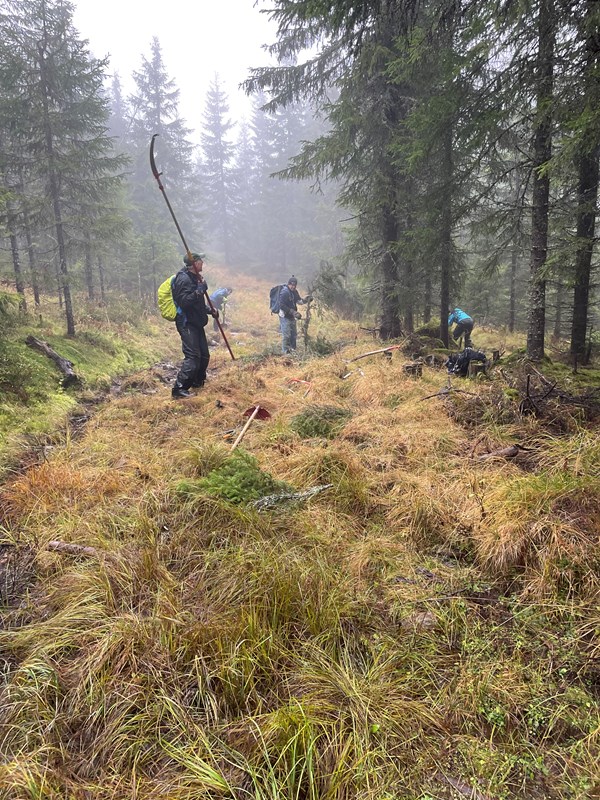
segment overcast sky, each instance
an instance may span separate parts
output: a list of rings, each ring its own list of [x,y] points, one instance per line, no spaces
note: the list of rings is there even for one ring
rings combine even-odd
[[[119,72],[125,93],[133,90],[132,71],[140,69],[142,53],[149,59],[151,39],[156,35],[160,41],[164,61],[169,77],[174,79],[180,91],[180,114],[195,132],[193,137],[196,142],[202,123],[206,92],[215,72],[219,74],[220,81],[230,100],[230,116],[233,122],[249,114],[251,102],[237,87],[248,75],[249,68],[269,64],[269,56],[260,46],[275,41],[275,27],[258,8],[266,6],[262,0],[255,6],[255,0],[153,0],[74,0],[75,7],[74,22],[82,37],[89,40],[91,53],[97,57],[110,56],[109,73]]]

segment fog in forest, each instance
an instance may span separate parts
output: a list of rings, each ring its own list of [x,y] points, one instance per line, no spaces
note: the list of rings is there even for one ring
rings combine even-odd
[[[344,314],[368,313],[382,338],[394,338],[434,319],[447,345],[447,311],[464,304],[479,322],[528,330],[528,353],[541,358],[547,336],[572,338],[572,356],[585,360],[597,317],[595,226],[600,128],[594,112],[599,96],[596,53],[585,32],[597,25],[595,5],[583,4],[581,10],[548,10],[544,4],[520,12],[495,35],[482,35],[479,16],[431,1],[413,12],[379,5],[321,17],[316,10],[290,14],[277,1],[266,17],[252,2],[223,4],[219,14],[177,3],[134,24],[111,2],[100,14],[85,0],[76,9],[57,0],[2,0],[2,130],[4,248],[0,270],[26,302],[25,291],[56,293],[68,316],[77,291],[102,302],[113,291],[151,305],[163,277],[180,264],[184,246],[149,164],[150,139],[156,133],[156,162],[174,214],[190,250],[206,252],[209,262],[281,282],[291,274],[320,289],[322,300]],[[437,5],[450,15],[440,28]]]

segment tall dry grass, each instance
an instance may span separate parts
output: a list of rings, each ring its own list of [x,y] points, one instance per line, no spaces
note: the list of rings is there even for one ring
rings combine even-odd
[[[52,450],[47,461],[2,487],[4,552],[11,552],[11,587],[5,582],[0,650],[4,659],[0,719],[0,795],[8,799],[247,798],[258,800],[448,798],[453,794],[498,798],[588,798],[598,791],[597,598],[598,443],[594,430],[554,439],[537,423],[525,423],[536,466],[478,461],[475,442],[490,450],[526,430],[481,423],[472,430],[449,418],[444,398],[421,399],[445,385],[445,374],[427,367],[419,381],[402,374],[403,355],[348,361],[373,347],[354,326],[324,318],[322,331],[347,341],[342,351],[326,358],[284,359],[264,352],[278,343],[264,300],[269,286],[222,272],[223,282],[238,282],[228,314],[235,350],[257,356],[230,363],[218,347],[207,387],[190,401],[172,403],[168,387],[149,377],[156,394],[127,393],[98,409],[80,437]],[[205,477],[228,458],[232,429],[240,431],[245,410],[257,402],[269,409],[272,419],[252,424],[242,444],[266,471],[300,491],[322,483],[333,485],[307,502],[276,507],[265,513],[203,494],[178,494],[178,481]],[[349,416],[335,437],[302,437],[289,425],[293,417],[316,405],[342,407]],[[95,554],[73,555],[46,549],[56,539],[97,548]],[[487,384],[468,385],[485,403]]]

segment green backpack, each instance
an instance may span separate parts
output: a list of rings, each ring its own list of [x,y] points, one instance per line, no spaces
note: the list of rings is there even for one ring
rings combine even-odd
[[[173,275],[168,278],[158,287],[157,294],[157,303],[162,317],[169,321],[175,321],[178,311],[178,309],[174,301],[172,293],[172,288],[175,277],[175,275]]]

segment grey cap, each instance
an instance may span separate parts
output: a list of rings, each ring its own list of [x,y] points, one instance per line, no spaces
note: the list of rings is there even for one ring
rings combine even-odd
[[[206,257],[206,253],[196,253],[192,252],[192,253],[184,255],[183,259],[185,266],[190,266],[196,261],[200,260],[204,261]]]

